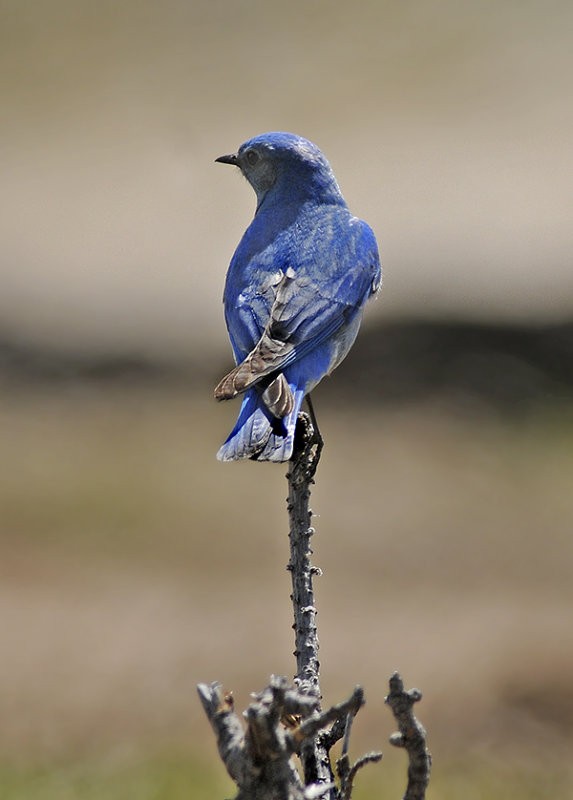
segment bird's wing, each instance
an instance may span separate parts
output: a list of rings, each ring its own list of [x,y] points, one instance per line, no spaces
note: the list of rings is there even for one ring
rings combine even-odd
[[[236,363],[240,363],[256,345],[263,335],[269,319],[279,286],[284,276],[284,272],[275,269],[273,273],[266,276],[262,282],[255,281],[238,291],[233,287],[234,291],[230,291],[225,298],[225,316]]]
[[[220,400],[232,398],[259,382],[264,377],[285,368],[306,355],[329,338],[343,325],[349,322],[371,293],[376,290],[379,277],[379,263],[376,249],[368,246],[355,250],[353,264],[343,265],[333,274],[327,271],[320,285],[308,275],[306,270],[296,271],[289,267],[278,283],[267,324],[257,343],[240,364],[225,377],[215,389],[215,397]]]

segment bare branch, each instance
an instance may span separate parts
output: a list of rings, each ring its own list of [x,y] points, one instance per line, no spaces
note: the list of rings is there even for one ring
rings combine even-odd
[[[318,436],[307,414],[300,413],[297,425],[294,451],[287,476],[289,490],[287,504],[289,519],[290,560],[287,568],[291,573],[293,591],[291,596],[294,611],[295,653],[297,667],[295,681],[301,692],[315,698],[319,712],[321,696],[319,680],[319,644],[316,622],[317,613],[314,599],[313,576],[321,574],[319,569],[313,566],[310,559],[312,551],[309,543],[314,531],[310,524],[312,515],[309,507],[310,491],[322,449],[322,439]],[[303,742],[300,754],[306,783],[334,784],[334,778],[328,750],[320,738],[314,737]],[[336,795],[333,789],[329,796],[334,800]]]
[[[390,741],[394,746],[406,749],[409,761],[408,772],[408,785],[403,800],[424,800],[427,786],[429,782],[431,766],[431,756],[426,747],[426,731],[413,714],[413,705],[421,699],[422,695],[417,689],[406,691],[401,677],[396,671],[389,680],[390,692],[384,700],[390,707],[399,727],[399,731],[391,736]]]
[[[347,713],[343,738],[342,752],[340,757],[336,763],[340,786],[340,796],[341,800],[350,800],[352,792],[354,779],[359,769],[368,763],[372,763],[380,761],[382,757],[382,753],[378,752],[373,752],[365,755],[359,759],[350,767],[349,752],[350,734],[354,717],[358,710],[358,707],[355,711],[351,710]]]
[[[322,441],[307,414],[300,414],[297,428],[294,453],[287,476],[289,489],[288,501],[290,556],[288,567],[292,575],[295,641],[296,673],[293,686],[284,678],[273,676],[265,689],[256,695],[244,714],[245,724],[234,712],[232,694],[225,693],[220,683],[200,684],[198,689],[202,704],[216,735],[219,752],[229,774],[238,787],[237,800],[351,800],[354,780],[361,767],[382,759],[382,753],[370,752],[351,764],[348,756],[353,719],[364,703],[364,691],[358,686],[346,701],[322,711],[319,675],[318,642],[313,577],[321,572],[311,562],[310,540],[313,533],[309,504],[310,492],[322,448]],[[392,744],[405,748],[409,754],[408,785],[404,800],[424,800],[430,769],[430,756],[425,747],[425,732],[412,713],[412,705],[422,697],[417,690],[405,691],[400,676],[395,672],[390,681],[390,693],[386,699],[398,722],[399,732],[391,737]],[[338,786],[335,779],[330,759],[330,749],[342,738],[342,753],[336,764]],[[293,755],[300,755],[304,776],[303,780],[294,764]]]
[[[346,719],[339,719],[341,720],[336,720],[330,728],[319,735],[323,745],[328,751],[340,740],[344,737],[346,729]]]
[[[341,787],[341,791],[340,796],[341,800],[350,800],[353,788],[355,776],[360,769],[370,763],[376,763],[382,760],[383,755],[381,752],[373,751],[361,757],[349,768],[348,756],[345,757],[345,762],[341,765],[342,758],[337,761],[337,769],[339,776]]]
[[[348,700],[334,706],[327,710],[309,718],[302,722],[298,728],[289,735],[294,746],[293,751],[295,750],[297,744],[305,739],[312,737],[321,730],[335,721],[345,719],[350,715],[354,716],[364,703],[364,693],[362,688],[358,686]]]
[[[310,524],[312,513],[309,507],[310,489],[320,456],[317,443],[314,438],[314,429],[307,415],[300,413],[295,448],[287,476],[289,491],[287,503],[289,522],[290,559],[287,568],[291,573],[293,589],[292,599],[294,611],[295,655],[297,663],[296,682],[302,690],[320,699],[319,682],[319,664],[318,655],[319,645],[316,623],[317,613],[314,600],[313,575],[321,575],[320,570],[312,565],[310,559],[311,554],[310,539],[315,532]]]
[[[231,778],[240,786],[245,783],[244,730],[241,722],[234,711],[233,699],[231,693],[225,693],[220,683],[214,682],[209,685],[200,683],[197,688],[202,704],[216,736],[219,753]]]

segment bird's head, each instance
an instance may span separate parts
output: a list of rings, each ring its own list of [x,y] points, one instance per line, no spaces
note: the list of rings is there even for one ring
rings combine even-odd
[[[306,139],[291,133],[273,132],[260,135],[242,144],[237,153],[219,157],[215,161],[237,166],[252,186],[257,196],[259,207],[270,190],[290,192],[292,200],[298,197],[315,197],[323,202],[343,202],[336,179],[327,160],[318,147]]]

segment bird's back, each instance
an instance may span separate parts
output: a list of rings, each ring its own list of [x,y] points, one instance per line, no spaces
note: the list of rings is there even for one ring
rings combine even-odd
[[[345,204],[321,204],[306,202],[290,213],[278,215],[269,207],[259,211],[246,231],[232,259],[227,276],[224,295],[226,321],[231,332],[236,356],[241,358],[252,349],[268,322],[277,287],[282,276],[289,268],[294,271],[299,279],[311,282],[317,294],[335,297],[340,295],[339,289],[346,281],[348,290],[354,282],[359,284],[347,296],[349,301],[361,303],[368,284],[375,281],[379,265],[374,235],[366,224],[351,216]]]

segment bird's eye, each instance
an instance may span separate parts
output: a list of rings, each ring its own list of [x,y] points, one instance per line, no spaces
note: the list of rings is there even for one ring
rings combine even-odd
[[[246,154],[246,158],[247,162],[250,166],[254,166],[258,161],[259,160],[259,156],[257,152],[253,150],[249,150]]]

